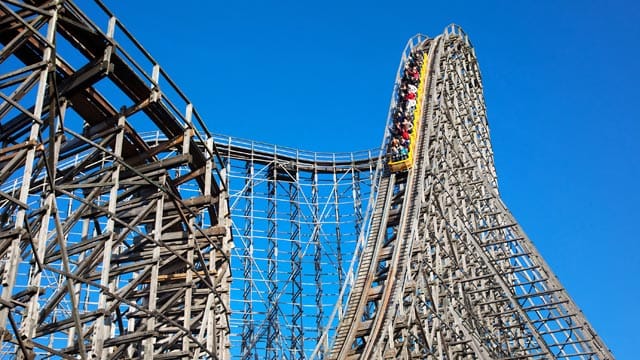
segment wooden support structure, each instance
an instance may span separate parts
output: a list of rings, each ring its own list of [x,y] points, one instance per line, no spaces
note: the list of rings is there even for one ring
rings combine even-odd
[[[109,22],[98,25],[71,1],[0,1],[0,89],[0,267],[3,287],[0,302],[1,353],[24,359],[49,355],[64,358],[98,359],[119,358],[228,358],[229,315],[229,258],[232,245],[225,182],[220,169],[222,162],[206,128],[191,104],[160,67],[106,8],[101,9]],[[108,82],[129,100],[119,105],[111,93],[103,93],[98,83]],[[156,142],[135,131],[140,128],[160,134],[163,140]],[[163,94],[162,88],[178,95],[170,99]]]

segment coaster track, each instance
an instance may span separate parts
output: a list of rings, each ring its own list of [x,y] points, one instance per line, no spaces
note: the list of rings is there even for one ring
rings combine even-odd
[[[190,102],[152,57],[100,1],[82,3],[93,8],[92,19],[72,1],[0,0],[0,271],[3,279],[0,300],[0,354],[14,358],[75,358],[360,359],[614,359],[611,354],[499,197],[480,75],[473,47],[463,30],[453,25],[433,39],[418,35],[409,41],[401,60],[386,127],[391,127],[404,65],[413,49],[427,50],[427,74],[419,92],[420,117],[407,170],[391,172],[381,151],[352,154],[317,154],[213,136]],[[231,287],[232,256],[241,257],[239,287]],[[263,260],[254,255],[256,245],[268,255]],[[231,231],[240,245],[234,250]]]

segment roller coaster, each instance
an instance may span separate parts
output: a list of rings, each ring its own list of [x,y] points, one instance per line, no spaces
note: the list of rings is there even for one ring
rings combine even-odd
[[[423,55],[426,49],[421,49],[414,48],[409,58],[410,62],[406,62],[405,67],[404,75],[401,80],[400,90],[396,98],[396,104],[394,110],[394,124],[390,129],[391,135],[388,146],[389,149],[388,154],[390,158],[388,165],[390,171],[395,172],[404,171],[409,169],[413,166],[415,149],[421,124],[422,110],[422,102],[419,100],[424,98],[424,86],[426,78],[426,70],[428,67],[428,56]]]
[[[2,358],[37,359],[614,359],[612,355],[500,198],[478,65],[471,41],[461,28],[452,24],[434,39],[420,34],[410,39],[401,55],[381,147],[352,153],[318,153],[213,134],[193,105],[158,63],[101,1],[0,0],[0,271],[3,279],[0,300],[0,352]]]

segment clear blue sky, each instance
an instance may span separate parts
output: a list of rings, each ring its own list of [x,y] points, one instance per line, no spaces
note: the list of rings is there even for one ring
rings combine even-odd
[[[106,1],[109,6],[189,96],[213,132],[299,148],[322,151],[349,151],[379,147],[399,56],[408,38],[419,32],[436,37],[449,22],[462,25],[474,43],[483,76],[486,101],[502,197],[557,275],[618,359],[635,359],[640,338],[637,330],[640,276],[637,231],[640,220],[640,199],[637,179],[640,174],[640,128],[638,111],[640,7],[636,1],[438,1],[389,2],[303,1]]]

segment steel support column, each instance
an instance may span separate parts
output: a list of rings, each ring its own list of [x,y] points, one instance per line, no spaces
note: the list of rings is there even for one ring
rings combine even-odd
[[[298,182],[289,182],[289,188],[290,242],[291,249],[290,253],[291,259],[291,322],[290,351],[290,359],[301,359],[305,358],[304,351],[303,305],[302,300],[302,251],[300,235],[300,216]],[[297,179],[299,175],[296,169],[293,177]]]
[[[267,309],[266,326],[266,351],[265,358],[271,360],[278,360],[280,356],[280,350],[278,345],[280,334],[278,318],[279,312],[279,306],[278,297],[279,285],[277,281],[278,263],[278,251],[279,247],[278,236],[278,190],[278,167],[276,162],[269,171],[271,177],[268,181],[267,218],[269,223],[267,233],[267,273],[268,287],[267,302],[269,306]]]
[[[245,202],[244,213],[244,226],[243,235],[245,243],[242,261],[243,275],[244,281],[243,296],[244,301],[242,319],[242,335],[241,351],[243,360],[258,359],[258,355],[250,345],[254,337],[253,300],[253,272],[252,274],[253,263],[252,259],[254,242],[253,240],[254,216],[253,212],[254,204],[254,192],[253,188],[254,184],[254,167],[252,162],[247,162],[245,166],[246,167],[244,191],[241,196],[243,197]]]

